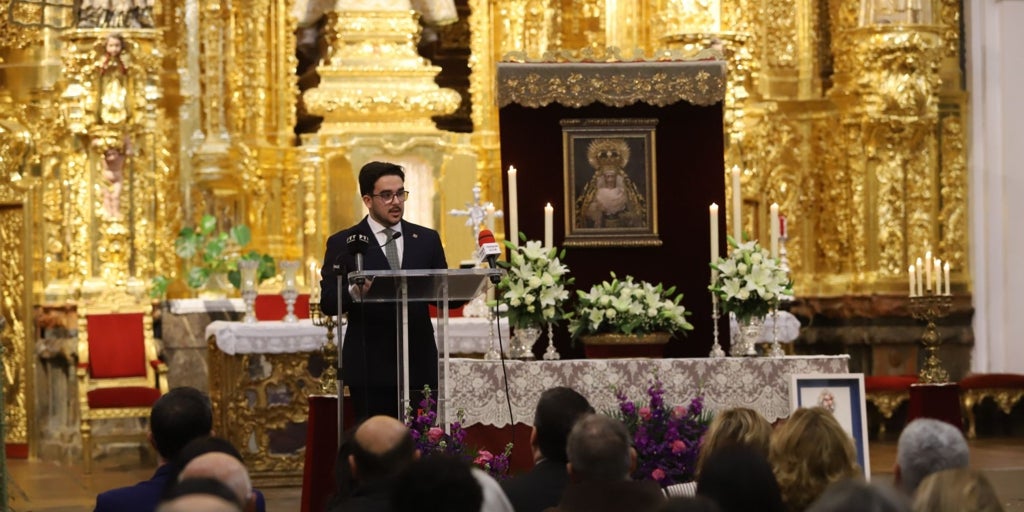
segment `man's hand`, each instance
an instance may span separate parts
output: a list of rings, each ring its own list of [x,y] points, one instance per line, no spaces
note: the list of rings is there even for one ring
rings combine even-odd
[[[369,290],[372,284],[372,279],[367,279],[361,284],[356,283],[352,283],[349,288],[350,294],[354,300],[361,301],[363,297]]]

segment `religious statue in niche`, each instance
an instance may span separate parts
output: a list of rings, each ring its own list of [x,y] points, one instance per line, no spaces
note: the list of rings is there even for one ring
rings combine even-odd
[[[104,53],[101,57],[99,65],[97,113],[97,119],[100,124],[117,125],[122,124],[127,121],[130,113],[129,98],[129,77],[124,55],[125,45],[125,39],[119,34],[112,34],[106,37],[104,48]]]
[[[81,28],[150,28],[154,27],[153,13],[155,0],[82,0],[77,13],[78,17],[77,26]]]
[[[580,207],[577,211],[577,225],[586,228],[630,228],[642,226],[646,219],[646,207],[644,198],[633,181],[626,172],[625,168],[630,156],[630,148],[624,139],[595,139],[588,145],[587,160],[594,169],[594,173],[579,199]]]
[[[127,146],[107,145],[101,142],[99,145],[103,155],[100,187],[101,201],[101,213],[103,217],[112,220],[117,220],[121,218],[121,196],[124,186],[124,168],[127,155]]]

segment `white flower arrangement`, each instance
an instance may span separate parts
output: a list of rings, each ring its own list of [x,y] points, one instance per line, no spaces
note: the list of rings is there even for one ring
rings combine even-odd
[[[681,304],[682,294],[675,294],[676,287],[665,289],[662,284],[654,285],[644,281],[635,281],[631,275],[620,280],[611,272],[612,279],[595,285],[587,292],[577,291],[579,303],[568,327],[574,338],[589,334],[613,333],[638,336],[658,332],[676,333],[694,329],[684,316],[689,314]]]
[[[769,252],[760,246],[756,240],[738,244],[730,236],[729,243],[733,248],[728,257],[719,259],[711,266],[719,272],[716,279],[708,289],[720,298],[724,312],[734,312],[739,320],[747,320],[753,317],[763,317],[776,307],[782,296],[792,295],[792,284],[786,272],[782,269],[778,260],[770,256]]]
[[[497,286],[508,308],[509,325],[516,328],[537,327],[556,322],[566,316],[563,307],[569,296],[567,286],[573,283],[573,278],[566,277],[570,269],[559,260],[564,258],[564,248],[560,254],[557,248],[545,249],[539,241],[526,241],[524,246],[518,246],[506,241],[509,252],[510,261],[499,263],[508,270]]]

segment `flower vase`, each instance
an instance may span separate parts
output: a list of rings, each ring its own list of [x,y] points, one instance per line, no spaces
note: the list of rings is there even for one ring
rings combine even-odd
[[[226,273],[220,272],[210,275],[198,292],[198,298],[205,300],[220,300],[228,298],[233,290],[233,286],[229,280]]]
[[[761,330],[764,320],[762,316],[752,316],[737,319],[739,324],[739,332],[733,338],[733,342],[730,348],[730,355],[734,357],[757,356],[756,344],[759,340]]]
[[[530,327],[516,328],[509,348],[509,355],[512,359],[531,360],[535,358],[532,349],[534,343],[538,340],[542,333],[541,328],[532,326]]]
[[[584,345],[584,351],[587,359],[632,358],[662,358],[667,344],[671,338],[671,334],[666,332],[657,332],[640,335],[629,335],[618,333],[608,333],[584,335],[579,338]]]

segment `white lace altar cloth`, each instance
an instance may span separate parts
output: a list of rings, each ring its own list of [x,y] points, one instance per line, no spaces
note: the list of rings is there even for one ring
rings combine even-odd
[[[243,300],[239,298],[227,299],[216,299],[212,300],[193,298],[191,299],[174,299],[168,301],[169,309],[171,314],[180,315],[194,313],[221,312],[245,312],[245,305]]]
[[[705,407],[716,411],[741,405],[756,410],[771,422],[790,416],[790,374],[848,373],[849,355],[835,356],[790,356],[778,358],[613,359],[546,361],[506,361],[512,413],[515,423],[532,424],[536,404],[542,391],[555,386],[569,386],[583,394],[599,413],[617,409],[616,389],[622,389],[631,400],[638,403],[647,401],[646,389],[656,376],[666,389],[665,400],[667,404],[688,406],[692,398],[703,392]],[[502,427],[510,424],[501,362],[466,359],[452,359],[449,389],[452,410],[462,410],[465,415],[464,425],[482,424]]]
[[[295,323],[287,323],[280,321],[262,321],[255,323],[217,321],[210,323],[206,329],[206,338],[215,337],[218,349],[227,354],[254,353],[289,353],[319,350],[326,341],[326,328],[314,326],[309,319],[302,319]],[[449,318],[448,335],[449,350],[450,354],[481,354],[487,352],[491,346],[490,333],[490,323],[487,319],[475,318]],[[508,326],[502,325],[502,338],[507,343],[509,334]],[[345,329],[343,325],[339,339],[343,339]],[[436,331],[436,319],[432,319],[435,324]]]

